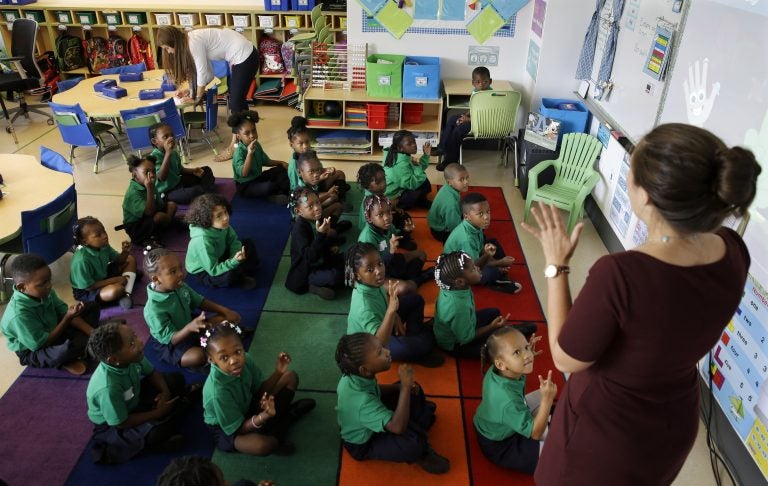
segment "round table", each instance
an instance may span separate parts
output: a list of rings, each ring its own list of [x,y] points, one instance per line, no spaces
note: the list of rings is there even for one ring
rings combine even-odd
[[[16,154],[0,154],[0,173],[3,178],[3,185],[0,189],[3,193],[3,197],[0,201],[0,244],[7,242],[17,236],[21,230],[21,212],[36,209],[50,202],[72,185],[74,181],[72,175],[49,169],[41,164],[35,156]]]

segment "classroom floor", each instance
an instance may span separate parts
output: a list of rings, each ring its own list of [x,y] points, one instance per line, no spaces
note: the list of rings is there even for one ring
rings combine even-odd
[[[98,217],[108,230],[112,246],[118,246],[126,236],[111,229],[122,220],[121,202],[129,177],[128,172],[119,152],[110,153],[102,160],[100,174],[93,174],[92,169],[95,150],[88,148],[76,149],[75,176],[78,198],[78,211],[81,216],[90,215]],[[472,185],[501,187],[516,225],[542,306],[546,308],[546,288],[542,270],[544,265],[541,250],[532,237],[519,227],[523,211],[523,200],[514,184],[513,171],[500,166],[498,153],[492,151],[467,150],[463,157],[470,172]],[[42,117],[33,114],[31,120],[20,118],[14,125],[20,144],[15,145],[10,134],[0,131],[0,153],[21,153],[39,157],[40,146],[44,145],[66,155],[70,148],[63,143],[56,127],[47,125]],[[267,105],[257,107],[261,120],[258,125],[260,140],[267,153],[274,159],[287,160],[290,152],[285,133],[291,118],[298,113],[293,109],[282,106]],[[580,290],[589,268],[606,250],[593,226],[588,221],[571,264],[571,285],[574,296]],[[710,468],[706,443],[706,431],[702,425],[695,445],[681,473],[675,482],[675,486],[706,486],[716,484]],[[0,397],[6,391],[23,369],[13,353],[7,350],[4,337],[0,334]],[[206,144],[195,144],[192,149],[191,166],[209,165],[217,177],[232,177],[230,162],[216,163],[212,161],[213,154]],[[70,257],[68,253],[52,265],[54,284],[58,294],[65,300],[72,299],[68,279]],[[333,165],[345,171],[349,180],[353,180],[360,163],[334,163]],[[433,183],[443,184],[442,174],[430,167],[427,174]],[[224,113],[220,112],[220,133],[223,139],[228,139],[228,129],[224,123]],[[127,140],[122,140],[127,152],[130,148]],[[8,122],[2,120],[0,126],[4,129]],[[0,306],[0,316],[4,310],[4,306]],[[220,151],[226,146],[221,143]]]

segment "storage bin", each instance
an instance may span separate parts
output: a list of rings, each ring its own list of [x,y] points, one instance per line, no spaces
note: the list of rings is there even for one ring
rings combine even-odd
[[[396,98],[401,98],[402,94],[402,86],[403,64],[406,57],[401,55],[379,54],[368,56],[366,64],[366,92],[369,97]]]
[[[236,27],[248,27],[250,24],[250,15],[241,15],[233,14],[232,16],[233,26]]]
[[[376,129],[382,129],[386,128],[387,124],[388,103],[367,103],[366,106],[367,124],[369,128]]]
[[[265,10],[272,11],[285,11],[289,10],[290,0],[264,0]]]
[[[403,123],[410,124],[417,124],[422,122],[423,108],[423,104],[419,103],[407,103],[402,105],[403,115]]]
[[[295,11],[309,11],[314,8],[316,4],[315,0],[291,0],[291,9]]]
[[[139,90],[139,100],[161,99],[165,98],[164,97],[164,91],[160,88],[156,88],[154,89],[145,89]]]
[[[172,14],[168,13],[155,13],[156,24],[159,25],[163,26],[172,25]]]
[[[111,86],[103,88],[102,94],[111,98],[119,99],[127,96],[127,91],[125,88],[115,85],[116,86]]]
[[[143,12],[126,12],[125,15],[126,19],[126,23],[132,25],[142,25],[147,23],[146,14]]]
[[[426,143],[430,143],[435,148],[439,142],[439,134],[435,132],[412,132],[415,138],[416,144],[419,149]],[[379,132],[378,140],[379,146],[386,148],[392,147],[394,132]]]
[[[103,13],[106,23],[109,25],[120,25],[122,24],[122,20],[121,16],[119,12],[105,12]]]
[[[288,15],[284,16],[285,27],[292,28],[302,28],[303,24],[304,17],[296,15]]]
[[[561,121],[558,143],[562,140],[563,134],[575,132],[580,133],[586,133],[589,126],[589,119],[590,113],[586,106],[581,102],[577,100],[546,98],[542,98],[539,110],[544,116]],[[576,109],[571,110],[559,108],[564,104],[572,105]]]
[[[95,12],[77,12],[76,14],[78,22],[83,25],[92,25],[96,23],[96,16]]]
[[[119,82],[134,82],[143,81],[144,77],[143,76],[143,72],[127,72],[119,74]]]
[[[276,25],[276,16],[272,15],[258,15],[259,27],[268,28],[274,28]]]
[[[55,17],[58,23],[61,24],[72,24],[72,19],[71,12],[67,11],[58,11],[56,12],[55,13]]]
[[[36,10],[33,10],[29,11],[25,11],[24,14],[24,18],[25,18],[37,21],[38,23],[43,22],[44,22],[44,12],[42,11]]]
[[[179,25],[186,27],[191,27],[195,26],[198,22],[197,21],[197,14],[193,13],[178,13],[178,21]]]
[[[36,3],[37,0],[11,0],[6,4],[15,5],[25,5],[29,4]]]
[[[18,10],[5,10],[2,12],[4,18],[5,18],[6,22],[12,22],[21,17]]]
[[[403,73],[402,94],[403,98],[424,99],[438,99],[440,96],[440,57],[406,57],[403,67]]]
[[[206,25],[211,26],[219,26],[223,25],[223,15],[221,14],[205,14],[205,19]]]
[[[342,30],[346,30],[347,24],[347,18],[345,17],[339,17],[339,28]]]
[[[102,92],[105,88],[117,85],[117,81],[113,79],[103,79],[103,80],[96,82],[93,87],[95,92]]]

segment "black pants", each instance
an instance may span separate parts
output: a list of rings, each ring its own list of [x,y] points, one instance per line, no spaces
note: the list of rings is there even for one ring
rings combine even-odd
[[[205,193],[210,193],[215,191],[215,178],[210,167],[206,166],[201,168],[204,172],[201,177],[191,174],[182,174],[180,184],[175,188],[166,193],[166,199],[181,204],[189,204],[194,198]]]
[[[455,124],[460,116],[456,115],[449,118],[441,135],[441,140],[439,147],[443,149],[445,154],[442,162],[444,165],[459,162],[459,155],[463,139],[468,134],[471,129],[471,123],[467,122],[459,124]]]
[[[217,276],[213,276],[204,271],[190,275],[196,278],[202,283],[207,286],[214,287],[231,287],[239,284],[245,276],[254,276],[258,267],[260,262],[255,245],[252,239],[247,238],[240,241],[245,249],[246,259],[233,269]],[[220,258],[220,262],[228,260],[230,256],[224,255]]]
[[[463,345],[457,345],[453,351],[454,354],[460,357],[479,359],[482,347],[486,341],[487,336],[484,336],[478,339],[475,339]],[[476,329],[487,326],[496,318],[502,314],[498,308],[486,308],[484,309],[476,310]]]
[[[229,79],[229,109],[231,113],[235,113],[248,110],[248,101],[246,98],[248,91],[254,79],[259,67],[259,55],[258,50],[255,46],[249,57],[244,62],[231,66],[231,73]]]
[[[540,442],[516,433],[505,439],[500,441],[491,440],[485,437],[478,431],[477,435],[480,448],[483,453],[490,461],[499,466],[509,469],[517,470],[529,474],[533,474],[538,463],[540,447]]]
[[[290,184],[286,169],[281,166],[276,166],[264,171],[256,178],[248,182],[237,184],[237,191],[242,197],[249,198],[261,198],[280,194],[287,195],[290,189]]]
[[[86,348],[88,336],[70,324],[60,335],[56,342],[49,346],[43,347],[34,351],[25,350],[16,353],[19,358],[20,364],[36,368],[60,368],[65,364],[86,357]],[[80,316],[86,323],[95,328],[99,325],[100,309],[98,303],[92,302],[86,304]]]
[[[482,276],[480,284],[485,285],[491,284],[498,280],[506,278],[506,272],[504,272],[497,267],[485,266],[482,270]],[[496,245],[496,252],[493,256],[494,259],[501,259],[506,256],[502,247],[496,239],[485,238],[483,243],[490,243]]]
[[[418,188],[411,190],[405,190],[400,196],[398,203],[398,207],[406,210],[416,206],[423,206],[427,201],[427,195],[432,191],[431,185],[428,179],[426,179]]]
[[[414,258],[409,261],[407,261],[404,255],[400,253],[390,254],[390,258],[385,262],[386,272],[387,276],[400,279],[409,280],[418,278],[422,272],[422,268],[424,264],[424,260]]]
[[[317,267],[312,268],[308,277],[308,284],[320,287],[343,288],[344,284],[344,263],[342,254],[327,255],[323,264]]]
[[[434,238],[439,241],[443,243],[445,243],[448,238],[450,234],[450,231],[442,231],[436,230],[430,227],[430,231],[433,237]]]
[[[123,225],[126,232],[134,245],[141,245],[151,237],[158,238],[163,227],[162,225],[158,224],[154,221],[154,215],[151,216],[144,214],[140,220],[132,223],[126,223]],[[165,210],[165,207],[159,210]]]
[[[430,353],[434,345],[434,337],[431,327],[424,325],[424,299],[420,294],[413,292],[400,296],[397,313],[401,320],[406,326],[406,336],[391,335],[386,346],[390,350],[392,358],[399,361],[413,362],[419,360]]]

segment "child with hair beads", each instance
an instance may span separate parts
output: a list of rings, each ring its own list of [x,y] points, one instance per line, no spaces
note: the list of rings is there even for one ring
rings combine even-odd
[[[451,163],[445,167],[444,174],[446,184],[441,187],[433,201],[428,213],[427,219],[432,236],[437,240],[445,243],[452,230],[462,222],[462,214],[460,202],[460,194],[469,190],[469,173],[465,167],[457,163]]]
[[[384,156],[383,163],[387,184],[385,194],[388,198],[398,198],[398,207],[406,210],[416,206],[426,208],[430,208],[430,203],[427,199],[427,195],[431,192],[431,186],[425,171],[428,166],[431,148],[430,143],[425,143],[423,147],[423,155],[416,161],[411,157],[418,152],[414,135],[408,130],[399,130],[393,136],[392,146],[384,149]]]
[[[273,160],[266,154],[258,141],[258,133],[255,125],[259,120],[259,114],[253,110],[231,114],[226,123],[235,130],[238,142],[233,155],[232,162],[233,171],[238,193],[243,197],[250,198],[265,198],[270,202],[282,205],[287,205],[290,186],[287,173],[287,164],[282,161]],[[263,167],[272,167],[268,170],[263,170]]]
[[[536,468],[558,386],[552,381],[552,370],[548,372],[546,380],[539,375],[540,389],[525,395],[526,375],[532,373],[536,342],[541,338],[532,337],[529,342],[522,333],[512,327],[502,327],[491,335],[482,349],[481,370],[486,362],[491,364],[483,380],[482,400],[473,419],[480,448],[488,459],[499,466],[532,474]]]
[[[299,379],[297,373],[287,370],[292,360],[288,353],[282,352],[278,354],[275,370],[266,380],[250,355],[245,351],[240,337],[241,331],[235,324],[224,321],[209,328],[201,338],[200,343],[205,349],[211,369],[203,388],[204,421],[212,432],[218,449],[228,452],[236,451],[248,454],[262,456],[271,454],[288,455],[293,453],[295,447],[285,439],[288,428],[297,420],[315,407],[314,399],[303,399],[293,402]]]
[[[366,197],[374,194],[384,196],[387,186],[384,169],[379,163],[367,163],[360,167],[357,176],[357,181],[364,192],[359,213],[359,229],[362,230],[367,226],[364,201]],[[411,235],[414,228],[413,220],[409,214],[401,208],[397,207],[397,199],[390,199],[392,208],[393,224],[402,237],[399,243],[399,248],[410,251],[415,250],[417,246]]]
[[[91,303],[86,305],[81,302],[69,307],[58,296],[52,286],[50,269],[42,257],[35,254],[20,254],[11,262],[11,273],[14,284],[13,294],[4,311],[0,324],[7,341],[7,347],[16,354],[21,365],[37,368],[63,368],[74,375],[82,375],[86,370],[85,358],[87,339],[99,322],[100,313],[98,305]]]
[[[235,231],[230,225],[231,205],[225,197],[217,194],[204,194],[194,199],[184,219],[189,224],[190,238],[185,259],[185,267],[189,274],[195,276],[205,285],[215,287],[226,287],[237,286],[247,289],[255,288],[257,282],[253,277],[260,262],[254,243],[251,239],[239,240]]]
[[[486,240],[483,232],[490,224],[490,207],[484,195],[477,193],[469,193],[461,200],[461,207],[464,219],[450,234],[444,245],[444,253],[459,251],[466,252],[483,272],[480,284],[486,285],[493,290],[512,294],[517,293],[523,288],[520,284],[509,279],[506,274],[509,266],[514,262],[514,258],[505,255],[498,242]]]
[[[358,241],[371,244],[378,249],[386,267],[387,273],[390,277],[414,281],[417,286],[434,278],[433,268],[421,270],[426,260],[426,253],[422,250],[414,250],[403,253],[397,252],[401,238],[395,231],[392,224],[393,214],[391,203],[386,196],[372,194],[366,197],[363,201],[364,212],[367,223],[358,236]]]
[[[174,253],[165,249],[153,249],[146,254],[144,261],[144,272],[150,279],[147,291],[147,302],[144,308],[144,317],[151,333],[151,337],[148,344],[157,352],[162,362],[186,368],[200,368],[206,363],[205,353],[199,345],[199,335],[212,323],[219,322],[224,319],[238,323],[241,317],[238,313],[205,298],[184,283],[184,271],[178,256]],[[217,315],[208,318],[204,311],[190,320],[194,309],[216,313]]]
[[[293,155],[289,161],[287,170],[290,183],[290,189],[293,190],[298,186],[302,184],[296,164],[299,155],[311,150],[311,135],[307,125],[307,118],[300,116],[292,117],[290,129],[286,130],[290,146],[293,151]],[[332,186],[338,186],[339,194],[342,198],[347,191],[351,188],[346,181],[346,176],[344,172],[333,167],[323,167],[322,162],[319,169],[323,169],[321,176],[321,190],[324,192],[328,191]]]
[[[156,172],[157,176],[156,189],[160,194],[165,194],[165,198],[178,204],[187,204],[201,194],[215,191],[215,178],[210,167],[187,168],[182,166],[179,154],[175,149],[175,140],[172,127],[168,124],[163,122],[159,122],[149,127],[149,137],[154,150],[149,154],[156,158]]]
[[[347,334],[365,332],[375,335],[383,345],[391,351],[394,359],[415,362],[427,367],[439,367],[445,360],[441,353],[433,349],[434,337],[430,328],[424,324],[424,300],[415,290],[414,284],[387,278],[384,265],[378,250],[372,244],[359,242],[352,245],[346,253],[345,266],[345,284],[353,289],[348,318]]]
[[[226,486],[230,484],[225,481],[222,470],[208,457],[196,456],[184,456],[173,459],[163,471],[157,481],[156,486]],[[275,486],[274,482],[270,480],[262,480],[257,483],[246,479],[242,479],[231,484],[231,486]]]
[[[116,300],[123,309],[130,309],[132,305],[131,295],[135,283],[137,266],[135,258],[129,254],[131,244],[127,241],[122,242],[122,250],[119,254],[109,244],[108,236],[103,225],[98,219],[88,216],[77,220],[73,228],[73,236],[76,247],[70,263],[70,281],[75,299],[84,302],[96,302],[100,304],[114,304]]]
[[[289,205],[296,216],[291,233],[291,263],[285,284],[288,289],[298,294],[309,292],[327,300],[335,298],[334,288],[343,286],[344,264],[343,256],[338,253],[338,248],[329,237],[331,230],[330,217],[323,218],[321,205],[317,194],[307,186],[294,189],[291,194]]]
[[[172,223],[177,208],[176,203],[164,201],[156,187],[155,159],[152,155],[141,158],[130,154],[127,161],[132,178],[126,191],[122,205],[123,211],[123,226],[134,244],[156,247],[161,246],[158,240],[158,232]]]
[[[427,431],[435,421],[436,404],[426,400],[423,391],[415,379],[411,365],[401,364],[398,369],[399,383],[379,385],[376,379],[376,374],[390,369],[392,358],[389,350],[383,347],[375,336],[362,332],[343,336],[337,346],[335,358],[342,375],[337,387],[337,418],[344,447],[355,460],[383,460],[397,462],[416,463],[427,472],[434,474],[446,473],[450,467],[449,460],[435,452],[428,442]]]
[[[330,217],[332,227],[338,232],[342,232],[346,231],[352,227],[352,223],[348,221],[341,221],[339,219],[344,210],[344,205],[340,202],[341,198],[339,186],[332,186],[326,191],[323,190],[322,177],[324,170],[315,150],[309,150],[297,156],[296,167],[300,177],[299,185],[309,187],[316,193],[323,208],[323,218]]]
[[[93,332],[88,342],[88,349],[91,355],[100,362],[90,379],[86,393],[89,420],[94,423],[92,456],[93,462],[109,464],[123,463],[143,451],[163,451],[179,447],[184,439],[178,433],[183,406],[179,398],[184,392],[184,377],[179,373],[158,373],[144,355],[142,342],[124,321],[112,321],[104,324]]]

